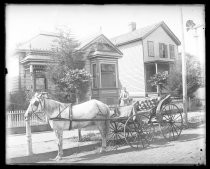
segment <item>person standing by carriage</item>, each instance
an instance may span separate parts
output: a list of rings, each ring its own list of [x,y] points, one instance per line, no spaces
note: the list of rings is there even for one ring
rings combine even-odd
[[[129,104],[129,94],[125,87],[123,87],[121,91],[120,98],[119,97],[120,101],[119,99],[120,105],[120,106],[124,106]]]

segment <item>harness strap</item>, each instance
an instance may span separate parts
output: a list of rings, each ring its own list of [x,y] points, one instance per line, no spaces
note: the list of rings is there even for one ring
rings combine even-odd
[[[102,113],[101,109],[99,108],[98,104],[96,104],[99,111],[99,113],[97,115],[105,117],[108,115]]]

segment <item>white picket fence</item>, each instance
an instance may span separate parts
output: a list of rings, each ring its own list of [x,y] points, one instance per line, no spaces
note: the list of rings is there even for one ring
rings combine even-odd
[[[6,127],[8,128],[21,127],[25,127],[25,121],[24,116],[25,110],[18,110],[14,111],[7,111],[6,114]],[[30,120],[30,125],[33,126],[47,124],[47,122],[44,122],[38,119],[36,116],[32,115],[31,119]]]

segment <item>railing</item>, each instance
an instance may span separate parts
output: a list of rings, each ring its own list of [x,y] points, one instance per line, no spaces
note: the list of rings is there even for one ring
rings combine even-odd
[[[25,110],[18,110],[14,111],[10,111],[6,112],[6,127],[8,128],[21,127],[25,127],[25,120],[24,118]],[[45,121],[41,121],[34,115],[33,114],[30,120],[30,125],[33,126],[47,124],[47,122]]]

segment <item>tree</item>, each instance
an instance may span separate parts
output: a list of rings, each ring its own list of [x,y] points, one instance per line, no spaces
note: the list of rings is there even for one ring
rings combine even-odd
[[[168,75],[166,72],[159,72],[155,74],[147,81],[149,82],[151,86],[157,86],[158,92],[158,94],[161,94],[161,92],[166,85],[167,85],[167,81]]]
[[[53,63],[48,63],[47,74],[48,78],[55,86],[54,96],[60,101],[63,102],[76,102],[76,100],[77,96],[79,100],[82,100],[88,90],[91,78],[91,75],[84,69],[85,63],[85,56],[87,53],[83,51],[78,50],[79,44],[78,42],[73,36],[70,32],[70,30],[63,31],[62,29],[58,29],[59,33],[58,37],[54,41],[54,43],[52,47],[52,53]]]
[[[187,60],[186,59],[187,77],[187,93],[188,97],[192,98],[194,97],[194,93],[201,85],[201,71],[200,62],[197,60],[196,60],[195,56],[188,54],[186,54]],[[170,74],[168,78],[168,85],[171,92],[173,94],[176,96],[182,97],[182,78],[181,63],[181,59],[178,59],[170,72]]]
[[[24,88],[23,90],[16,91],[11,93],[9,93],[9,102],[7,106],[7,110],[11,111],[18,110],[26,110],[29,104],[31,97],[29,99],[28,90],[27,92]]]
[[[159,86],[160,88],[160,93],[161,95],[161,90],[164,88],[169,90],[169,94],[170,92],[172,96],[182,97],[182,72],[181,59],[177,59],[174,65],[170,71],[170,74],[168,75],[164,72],[162,73],[158,72],[158,73],[153,75],[148,82],[149,82],[151,86]],[[193,55],[187,54],[186,53],[187,59],[187,66],[186,64],[187,70],[187,93],[188,97],[192,98],[194,97],[194,93],[201,85],[201,69],[199,61],[197,61]]]

